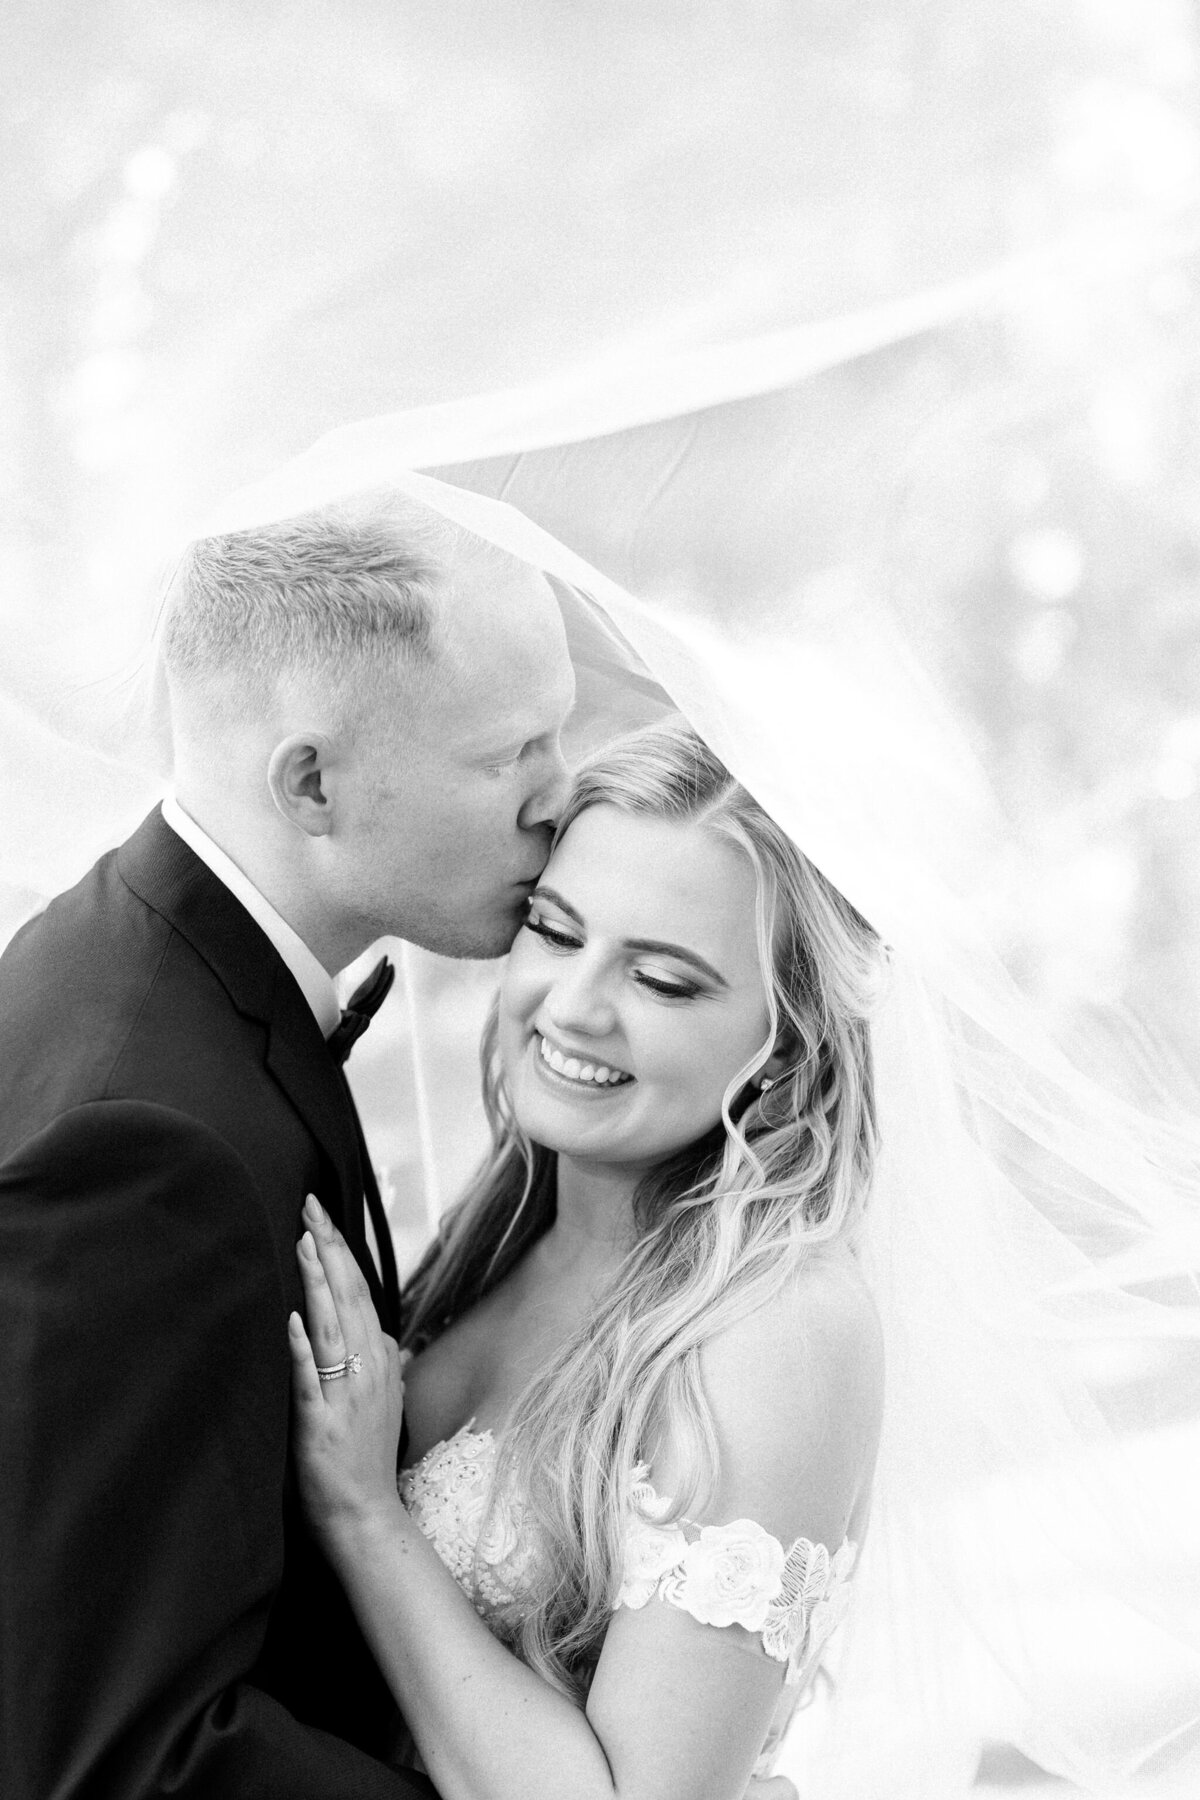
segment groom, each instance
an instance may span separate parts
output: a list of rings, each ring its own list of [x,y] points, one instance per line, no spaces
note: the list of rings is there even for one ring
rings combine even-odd
[[[430,1790],[383,1764],[394,1710],[342,1597],[306,1536],[287,1466],[289,1387],[286,1318],[301,1301],[294,1254],[306,1192],[318,1194],[357,1253],[386,1327],[397,1330],[397,1284],[386,1228],[339,1057],[343,1038],[331,976],[389,933],[453,956],[490,957],[506,951],[543,862],[566,779],[558,741],[574,688],[558,607],[542,576],[394,499],[373,498],[192,546],[175,584],[165,643],[175,746],[175,794],[127,840],[21,932],[0,961],[0,1787],[4,1800],[285,1797],[289,1800],[396,1800]]]

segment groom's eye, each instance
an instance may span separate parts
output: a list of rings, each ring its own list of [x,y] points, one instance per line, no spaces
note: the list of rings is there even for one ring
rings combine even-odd
[[[531,747],[530,743],[526,742],[518,748],[499,758],[483,765],[485,773],[498,775],[520,764],[525,758]]]

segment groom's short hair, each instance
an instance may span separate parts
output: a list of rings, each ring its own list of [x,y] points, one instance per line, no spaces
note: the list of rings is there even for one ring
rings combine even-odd
[[[429,660],[437,646],[435,592],[445,580],[461,534],[429,510],[394,494],[371,494],[253,528],[197,540],[188,547],[173,578],[164,616],[163,659],[171,684],[193,689],[234,680],[247,697],[267,698],[277,679],[290,671],[324,667],[334,679],[386,662]]]

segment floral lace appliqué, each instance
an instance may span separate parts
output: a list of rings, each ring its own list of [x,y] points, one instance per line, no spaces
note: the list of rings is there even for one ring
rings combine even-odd
[[[847,1539],[832,1557],[825,1546],[799,1537],[788,1550],[753,1520],[742,1519],[723,1526],[704,1526],[690,1539],[680,1523],[663,1523],[670,1504],[655,1493],[643,1468],[635,1472],[634,1514],[627,1536],[625,1570],[616,1605],[640,1609],[656,1594],[700,1621],[721,1628],[735,1623],[760,1638],[766,1654],[787,1665],[786,1684],[798,1684],[846,1613],[849,1602],[848,1580],[857,1551]]]

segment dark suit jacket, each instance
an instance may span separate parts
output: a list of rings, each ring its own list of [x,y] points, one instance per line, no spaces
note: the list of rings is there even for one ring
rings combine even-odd
[[[321,1197],[367,1268],[386,1326],[395,1331],[395,1291],[385,1295],[364,1250],[359,1134],[347,1087],[291,974],[249,915],[155,811],[131,839],[21,931],[0,961],[0,1792],[6,1800],[67,1800],[275,1796],[283,1800],[397,1800],[432,1790],[379,1762],[397,1717],[341,1593],[302,1524],[289,1465],[288,1313],[301,1303],[294,1251],[305,1193]]]

